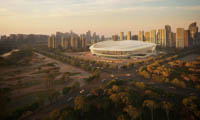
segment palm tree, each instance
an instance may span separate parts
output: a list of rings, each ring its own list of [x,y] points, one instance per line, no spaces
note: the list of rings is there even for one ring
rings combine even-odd
[[[145,107],[145,106],[149,108],[151,111],[151,116],[152,120],[153,120],[153,111],[156,106],[156,103],[152,100],[145,100],[143,103],[143,107]]]
[[[166,101],[164,101],[163,100],[161,108],[162,107],[165,111],[167,116],[167,120],[169,120],[169,112],[172,107],[172,104]]]

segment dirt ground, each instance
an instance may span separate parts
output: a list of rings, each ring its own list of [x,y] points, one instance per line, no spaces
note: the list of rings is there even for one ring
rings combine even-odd
[[[46,96],[42,94],[48,94],[49,88],[46,87],[46,79],[49,75],[48,71],[52,71],[52,69],[56,69],[56,71],[58,74],[54,81],[53,82],[54,86],[51,88],[58,91],[62,91],[63,87],[70,86],[76,81],[80,82],[80,86],[84,86],[86,84],[84,79],[89,77],[91,74],[81,69],[73,67],[73,66],[66,64],[44,56],[37,53],[35,53],[35,54],[31,61],[31,64],[23,66],[0,67],[0,88],[10,88],[11,90],[10,94],[9,95],[12,101],[8,106],[12,106],[12,109],[23,106],[24,105],[32,103],[34,100],[33,96],[37,96],[41,94],[44,96]],[[67,72],[74,75],[70,75],[70,81],[62,81],[61,78],[65,72]],[[49,64],[55,64],[53,65],[47,65]]]
[[[124,65],[122,64],[127,64],[129,62],[133,62],[134,60],[134,62],[146,60],[148,57],[146,58],[135,58],[135,57],[127,59],[125,58],[115,58],[117,59],[113,58],[103,57],[92,55],[89,51],[87,52],[69,52],[64,54],[68,55],[81,58],[86,60],[90,60],[97,61],[105,62],[113,64],[120,64]]]

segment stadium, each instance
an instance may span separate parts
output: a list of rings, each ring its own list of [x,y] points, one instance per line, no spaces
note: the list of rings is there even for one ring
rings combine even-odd
[[[93,55],[108,57],[120,58],[122,57],[126,58],[130,58],[131,56],[140,57],[144,57],[149,56],[155,53],[156,49],[156,44],[154,43],[145,42],[141,41],[133,40],[123,40],[119,41],[107,40],[108,41],[99,42],[90,46],[90,50]]]

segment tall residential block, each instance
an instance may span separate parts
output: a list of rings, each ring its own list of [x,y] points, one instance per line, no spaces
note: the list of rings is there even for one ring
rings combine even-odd
[[[145,32],[145,42],[150,42],[150,32]]]
[[[86,46],[86,38],[83,34],[80,38],[81,43],[80,41],[81,44],[81,48],[84,48],[85,50]]]
[[[166,40],[166,30],[164,29],[158,29],[157,38],[157,42],[155,43],[163,47],[166,47],[166,43],[167,45]]]
[[[57,48],[57,43],[56,39],[54,35],[53,35],[49,37],[48,40],[48,47],[51,48]]]
[[[131,31],[129,31],[127,35],[127,40],[131,40]]]
[[[87,32],[86,33],[86,40],[88,44],[91,44],[91,32],[89,31]]]
[[[78,49],[79,47],[79,37],[75,36],[71,36],[71,42],[70,42],[72,50],[73,49]]]
[[[189,43],[190,35],[189,30],[185,30],[184,33],[184,48],[188,48],[189,47]]]
[[[140,41],[144,41],[144,31],[139,31],[138,40]]]
[[[193,47],[194,46],[195,46],[197,42],[197,38],[198,30],[197,23],[195,22],[189,25],[190,34]]]
[[[170,47],[171,45],[170,44],[172,43],[172,39],[171,26],[169,25],[165,25],[166,35],[166,47]]]
[[[62,37],[61,42],[61,47],[65,49],[69,49],[71,45],[70,44],[70,37]]]
[[[156,43],[156,30],[151,30],[150,33],[150,42],[152,43]]]
[[[175,48],[176,46],[176,33],[172,32],[171,31],[172,40],[170,44],[170,47]]]
[[[177,28],[176,31],[176,48],[184,48],[184,28]]]
[[[118,35],[112,35],[112,40],[117,41],[118,39]]]
[[[122,32],[120,32],[120,40],[124,40],[124,33]]]

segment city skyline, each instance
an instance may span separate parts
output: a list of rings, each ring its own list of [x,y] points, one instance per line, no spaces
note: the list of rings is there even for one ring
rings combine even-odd
[[[2,1],[0,7],[0,25],[1,29],[0,31],[0,35],[5,35],[18,33],[31,34],[29,33],[38,34],[47,34],[49,35],[57,31],[66,32],[72,30],[79,34],[85,33],[86,31],[90,30],[97,33],[101,35],[110,36],[122,32],[126,33],[130,31],[134,34],[138,34],[139,30],[149,31],[152,29],[162,29],[165,25],[169,25],[172,27],[172,31],[175,32],[177,28],[181,28],[188,29],[188,24],[196,21],[198,26],[200,26],[200,17],[198,14],[200,11],[200,0],[142,0],[138,1],[134,0],[126,0],[122,1],[118,0],[94,0],[96,1],[88,0],[67,0],[69,1],[60,0],[56,1],[52,0],[10,0],[8,1]]]

